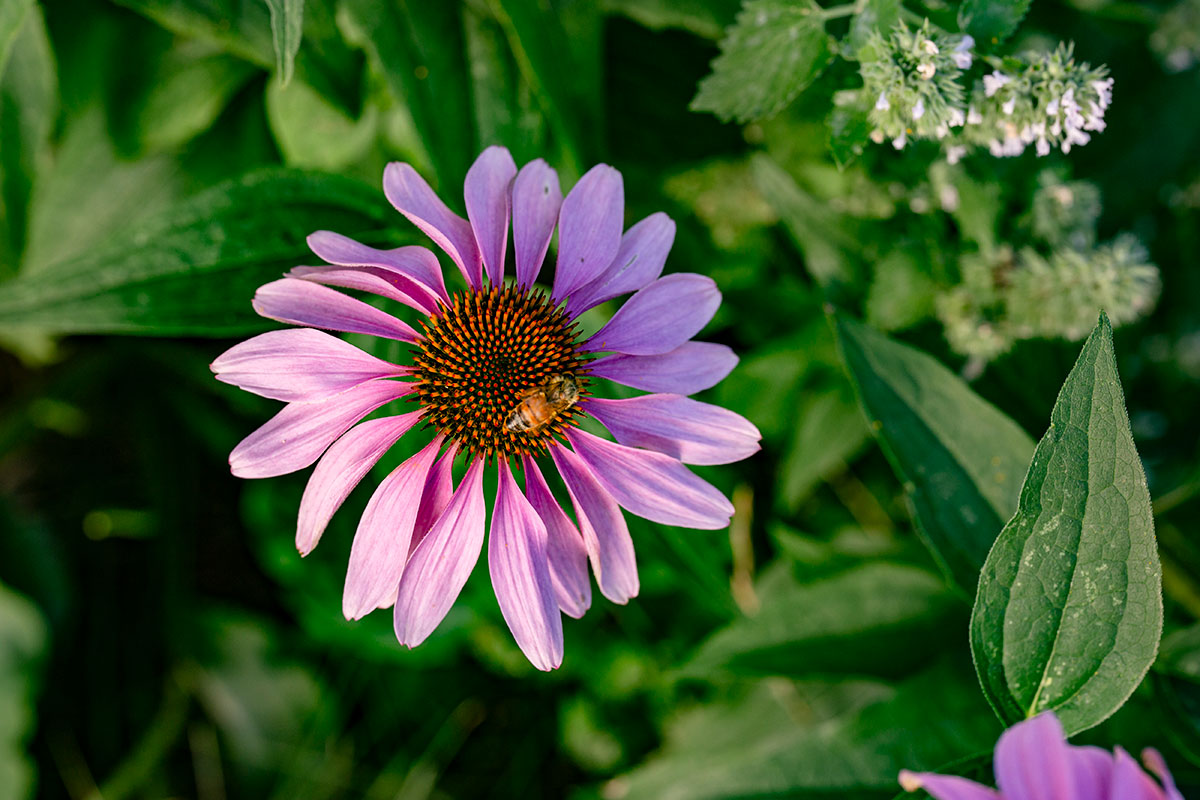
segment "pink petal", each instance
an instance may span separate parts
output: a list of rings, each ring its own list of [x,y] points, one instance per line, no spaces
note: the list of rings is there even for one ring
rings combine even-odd
[[[935,800],[1003,800],[995,790],[961,777],[940,775],[933,773],[914,773],[903,769],[899,775],[899,782],[906,791],[913,792],[923,789]]]
[[[723,380],[738,363],[738,358],[728,346],[713,343],[689,341],[664,354],[641,356],[614,354],[604,356],[590,363],[589,368],[591,374],[642,390],[656,392],[667,392],[688,395],[710,388]]]
[[[600,164],[588,171],[570,191],[562,204],[559,219],[559,237],[557,267],[553,285],[552,299],[558,303],[597,277],[612,263],[620,247],[624,207],[623,182],[620,173],[608,165]]]
[[[1172,775],[1162,755],[1155,748],[1147,748],[1142,751],[1142,759],[1147,768],[1160,779],[1164,787],[1165,800],[1185,800],[1177,788]]]
[[[622,507],[639,516],[659,523],[701,529],[720,529],[728,526],[733,510],[732,504],[714,487],[692,473],[678,461],[662,454],[628,447],[602,439],[575,428],[568,428],[567,437],[579,455],[589,466],[600,482]]]
[[[517,172],[515,163],[507,148],[492,145],[482,152],[467,173],[464,186],[464,199],[469,220],[488,275],[494,285],[500,286],[503,282],[510,210],[510,189]]]
[[[434,241],[457,265],[470,286],[478,290],[482,284],[482,259],[469,222],[451,211],[412,167],[406,163],[392,162],[385,168],[383,186],[385,194],[393,206]]]
[[[444,278],[436,256],[424,246],[405,246],[388,250],[380,250],[367,246],[347,237],[328,231],[317,231],[307,238],[308,245],[315,254],[331,264],[346,266],[363,266],[383,268],[408,277],[419,282],[431,292],[445,300],[449,300],[444,283]]]
[[[570,495],[584,544],[602,594],[614,603],[624,604],[639,592],[639,584],[634,548],[626,523],[619,507],[612,497],[597,480],[591,469],[574,453],[562,446],[550,447],[550,452]]]
[[[236,345],[217,357],[210,366],[218,380],[268,398],[289,402],[296,401],[313,402],[342,392],[358,384],[377,378],[403,375],[403,368],[369,355],[349,343],[323,332],[306,328],[268,331]]]
[[[995,748],[994,768],[999,790],[1006,800],[1079,800],[1074,791],[1074,780],[1069,760],[1069,749],[1060,723],[1052,712],[1043,712],[1008,729],[1001,736]]]
[[[457,444],[452,442],[447,450],[430,471],[423,491],[410,546],[410,555],[444,512],[453,496],[453,462],[458,451]]]
[[[559,607],[566,614],[577,619],[585,614],[591,603],[591,588],[587,570],[587,550],[580,532],[558,504],[533,459],[524,456],[526,496],[546,527],[548,540],[547,551],[550,575]]]
[[[410,542],[426,478],[442,444],[442,437],[438,436],[424,448],[399,466],[381,482],[372,496],[360,520],[352,545],[343,594],[343,613],[347,619],[358,619],[376,608],[386,607],[393,602],[409,555]]]
[[[619,250],[610,266],[600,276],[572,294],[566,310],[574,317],[607,300],[642,288],[661,275],[675,236],[676,224],[664,213],[658,212],[642,220],[630,228],[622,238]]]
[[[1107,798],[1113,766],[1113,755],[1102,748],[1091,746],[1068,746],[1068,759],[1073,778],[1076,796],[1083,798]]]
[[[389,380],[363,383],[338,395],[314,403],[292,403],[286,406],[271,419],[236,446],[229,457],[232,472],[236,477],[249,478],[272,477],[289,473],[311,465],[327,448],[356,422],[375,409],[412,391],[413,385]]]
[[[414,648],[425,640],[447,614],[468,578],[481,551],[484,537],[485,507],[482,491],[483,460],[475,460],[469,468],[446,510],[413,553],[401,579],[394,614],[395,632],[400,643]]]
[[[548,250],[563,200],[557,173],[542,160],[538,158],[522,167],[513,184],[512,195],[512,222],[517,281],[518,285],[529,288],[535,283]]]
[[[697,401],[675,394],[652,394],[633,398],[615,400],[592,398],[587,402],[587,411],[604,425],[622,445],[652,449],[689,464],[712,465],[739,461],[759,451],[761,435],[756,427],[738,414],[717,406]]]
[[[286,276],[324,285],[368,292],[395,301],[428,314],[438,310],[439,304],[437,296],[418,282],[406,276],[377,267],[299,266],[291,269]]]
[[[488,561],[492,584],[502,613],[519,647],[536,668],[546,671],[559,667],[563,656],[563,637],[562,624],[547,564],[546,529],[537,513],[517,487],[506,459],[500,459],[498,484],[488,544]]]
[[[423,412],[416,411],[401,415],[368,420],[352,428],[332,444],[318,463],[308,482],[300,504],[295,545],[303,557],[315,547],[332,516],[354,488],[390,447],[419,420]]]
[[[321,285],[296,278],[285,278],[258,287],[253,302],[254,311],[265,317],[283,322],[317,328],[378,336],[413,343],[420,338],[414,329],[395,317],[368,304]]]
[[[721,295],[710,277],[680,272],[661,278],[636,292],[588,342],[589,349],[596,351],[610,351],[635,355],[655,355],[671,351],[693,337],[706,325],[720,305]]]
[[[1115,747],[1114,752],[1114,761],[1107,800],[1164,800],[1164,791],[1141,768],[1139,764],[1122,747]],[[1092,799],[1081,794],[1072,796],[1085,800]]]

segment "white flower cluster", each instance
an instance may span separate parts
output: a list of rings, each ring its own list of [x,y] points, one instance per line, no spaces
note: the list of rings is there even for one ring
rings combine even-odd
[[[948,34],[932,29],[927,20],[918,30],[911,30],[902,23],[887,37],[875,32],[860,55],[864,91],[874,104],[868,116],[873,127],[871,138],[878,143],[890,140],[895,149],[902,149],[911,138],[947,139],[953,129],[964,125],[963,96],[958,80],[963,70],[971,66],[974,41],[970,36]]]

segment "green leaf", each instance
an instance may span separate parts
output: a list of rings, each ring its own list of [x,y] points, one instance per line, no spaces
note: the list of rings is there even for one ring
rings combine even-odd
[[[738,0],[708,0],[702,3],[691,0],[603,0],[604,11],[610,14],[622,14],[652,30],[675,28],[685,30],[708,39],[719,39],[726,27],[733,23],[739,6]]]
[[[271,129],[287,164],[296,167],[340,171],[363,157],[375,140],[377,117],[376,109],[368,105],[361,119],[352,119],[305,83],[297,80],[286,88],[273,80],[266,88],[266,110]]]
[[[695,111],[710,111],[725,121],[746,122],[774,115],[785,107],[818,77],[832,58],[832,38],[824,31],[824,20],[815,6],[772,0],[748,0],[720,44],[721,53],[712,63],[713,73],[700,82],[698,93],[689,107]]]
[[[740,619],[707,640],[684,670],[691,676],[711,676],[715,671],[747,675],[779,674],[793,676],[819,674],[900,675],[928,661],[939,649],[947,629],[956,627],[959,603],[935,574],[912,566],[873,562],[815,582],[802,584],[792,575],[789,564],[780,563],[774,573],[768,573],[759,583],[758,592],[761,608],[755,615]],[[879,659],[879,653],[889,653],[888,659]]]
[[[4,73],[11,48],[25,20],[26,14],[33,5],[33,0],[0,0],[0,74]]]
[[[1146,479],[1132,437],[1117,371],[1108,317],[1103,313],[1063,386],[1052,412],[1050,428],[1037,447],[1016,514],[1002,530],[983,567],[971,623],[971,646],[982,687],[1000,718],[1009,725],[1047,709],[1054,710],[1069,734],[1092,727],[1116,711],[1133,692],[1155,659],[1162,627],[1161,575]]]
[[[34,786],[34,766],[27,754],[27,738],[32,730],[35,719],[35,672],[44,652],[47,636],[43,620],[37,608],[25,598],[0,584],[0,796],[16,800],[31,797]]]
[[[163,335],[232,335],[262,328],[265,324],[252,313],[250,302],[254,290],[306,256],[305,236],[316,229],[330,229],[354,236],[383,227],[391,215],[378,192],[356,182],[325,175],[282,170],[265,170],[215,187],[140,222],[121,228],[103,243],[67,260],[7,284],[0,300],[0,326],[34,328],[53,333],[112,332]]]
[[[292,78],[295,59],[301,43],[303,30],[304,0],[264,0],[269,9],[273,44],[276,57],[276,69],[280,77],[280,85],[286,87]]]
[[[853,19],[849,35],[843,43],[844,51],[852,56],[857,56],[866,44],[872,33],[877,32],[885,36],[895,27],[900,20],[901,0],[867,0]]]
[[[856,104],[852,106],[840,105],[835,104],[828,118],[830,152],[839,169],[844,169],[860,157],[869,141],[869,135],[871,128],[866,110]]]
[[[858,393],[858,397],[883,450],[908,493],[919,533],[949,577],[969,594],[996,535],[1016,507],[1019,479],[1027,470],[1033,450],[1032,440],[1016,423],[972,391],[963,381],[927,354],[892,340],[839,312],[832,317],[844,362]]]
[[[57,110],[57,82],[53,55],[40,8],[35,8],[25,16],[25,22],[14,42],[7,68],[0,67],[0,211],[0,278],[15,273],[26,245],[29,222],[29,204],[36,178],[45,167],[49,156],[49,143]]]
[[[792,438],[780,465],[779,496],[782,507],[794,513],[822,480],[839,470],[844,470],[848,462],[870,437],[849,384],[844,378],[832,385],[803,391],[794,409]]]
[[[972,35],[982,44],[995,44],[1009,37],[1016,29],[1029,10],[1032,0],[965,0],[959,10],[959,27]]]

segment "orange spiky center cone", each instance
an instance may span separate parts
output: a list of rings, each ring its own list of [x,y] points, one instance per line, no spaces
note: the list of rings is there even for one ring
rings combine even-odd
[[[418,387],[414,397],[426,411],[426,422],[475,457],[498,458],[541,452],[582,414],[577,402],[561,407],[545,401],[545,388],[568,375],[577,384],[580,401],[586,397],[586,356],[580,352],[577,327],[562,309],[555,307],[544,293],[514,286],[490,287],[455,294],[451,302],[422,323],[423,340],[418,346],[412,376]],[[512,422],[516,414],[522,422]]]

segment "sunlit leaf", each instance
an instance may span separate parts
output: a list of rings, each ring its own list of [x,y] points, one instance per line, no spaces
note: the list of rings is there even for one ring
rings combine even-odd
[[[269,8],[273,43],[276,59],[276,69],[280,77],[281,86],[287,86],[291,79],[294,69],[294,62],[301,43],[304,8],[304,0],[264,0]]]
[[[1162,627],[1161,573],[1145,476],[1133,441],[1115,361],[1110,323],[1103,314],[1062,388],[1051,416],[1051,427],[1037,446],[1016,514],[1004,528],[984,563],[971,624],[971,645],[982,686],[998,715],[1009,725],[1047,709],[1054,709],[1069,734],[1094,726],[1121,706],[1141,681],[1155,658]]]

